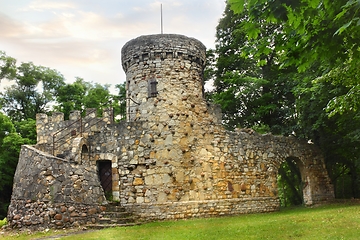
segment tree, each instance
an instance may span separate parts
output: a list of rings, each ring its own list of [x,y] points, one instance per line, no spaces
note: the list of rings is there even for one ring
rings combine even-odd
[[[323,76],[315,79],[306,79],[297,87],[296,94],[298,97],[296,105],[299,113],[299,128],[298,135],[302,136],[311,140],[322,149],[325,156],[326,165],[331,179],[335,187],[335,192],[337,197],[360,197],[360,185],[358,176],[360,172],[359,146],[360,134],[360,124],[358,120],[360,116],[359,108],[349,110],[338,108],[345,111],[334,111],[334,107],[330,104],[333,100],[337,104],[341,102],[335,100],[342,96],[346,96],[352,86],[348,86],[346,78],[339,79],[336,68]],[[348,77],[351,79],[360,79],[354,75],[354,72],[350,71]],[[346,76],[347,69],[341,70],[341,76]],[[341,84],[337,84],[340,79]]]
[[[6,216],[8,203],[9,203],[12,191],[13,179],[17,164],[21,145],[32,143],[29,139],[21,137],[16,131],[14,126],[9,118],[0,112],[0,194],[0,219]]]
[[[9,79],[13,77],[15,73],[14,69],[15,69],[16,60],[13,58],[9,57],[2,51],[0,51],[0,83],[2,79],[7,78]]]
[[[15,128],[17,133],[24,139],[29,139],[26,141],[30,144],[36,144],[37,139],[36,126],[36,120],[34,119],[26,119],[28,120],[23,120],[20,122],[13,122]]]
[[[112,98],[109,89],[109,85],[103,85],[96,83],[89,88],[87,93],[84,97],[84,100],[83,98],[85,108],[97,108],[98,110],[98,115],[102,115],[102,109],[110,107]]]
[[[53,107],[54,111],[59,111],[64,113],[65,119],[68,119],[71,111],[74,110],[84,111],[88,108],[96,108],[98,112],[97,111],[98,116],[102,114],[102,109],[107,108],[111,106],[112,96],[110,93],[108,85],[94,84],[85,81],[81,78],[77,78],[74,83],[66,84],[60,87],[57,92],[56,97],[56,102]]]
[[[261,20],[257,21],[259,39],[250,42],[247,33],[241,28],[245,24],[249,24],[249,19],[247,13],[235,14],[228,5],[225,10],[224,16],[220,21],[217,27],[217,36],[215,54],[218,56],[215,64],[214,77],[215,92],[213,96],[214,101],[222,106],[224,122],[228,128],[243,127],[261,128],[266,131],[270,131],[276,134],[291,134],[294,123],[294,103],[295,99],[292,93],[292,88],[295,82],[289,81],[293,74],[289,68],[280,68],[279,55],[275,50],[279,41],[282,41],[281,36],[282,29],[281,25],[269,23]],[[271,44],[264,51],[248,56],[245,54],[251,49],[255,49],[263,44],[263,36],[271,36]]]
[[[303,202],[303,196],[302,189],[303,189],[300,171],[294,160],[290,158],[285,161],[285,162],[281,164],[279,168],[278,181],[278,186],[280,202],[280,205],[285,207],[295,205],[301,205]]]
[[[3,111],[14,121],[20,121],[30,119],[35,119],[37,113],[48,112],[49,103],[51,103],[56,95],[57,89],[64,84],[64,79],[62,75],[55,70],[40,66],[37,66],[30,62],[28,63],[21,63],[21,65],[13,69],[13,74],[8,78],[16,83],[9,87],[5,88],[5,92],[0,94]]]
[[[53,107],[55,111],[59,111],[64,113],[65,119],[68,119],[71,111],[74,110],[80,110],[80,111],[84,110],[83,98],[90,87],[89,83],[85,82],[82,78],[77,78],[75,82],[70,84],[67,84],[62,86],[58,89],[56,99],[56,103],[54,107]]]
[[[301,73],[313,68],[314,65],[321,66],[319,73],[322,75],[338,69],[338,70],[346,68],[353,69],[358,69],[360,58],[360,44],[359,40],[360,36],[360,0],[341,0],[337,1],[325,0],[297,0],[293,1],[283,0],[229,0],[232,8],[236,13],[247,12],[249,16],[249,20],[252,24],[244,24],[241,29],[248,32],[249,38],[253,40],[258,40],[258,30],[254,22],[258,22],[260,18],[268,22],[281,24],[282,28],[282,41],[275,50],[281,54],[281,61],[284,66],[296,66]],[[346,82],[350,85],[349,91],[345,94],[347,99],[358,99],[359,93],[357,79],[351,82]],[[246,54],[253,54],[255,51],[260,53],[264,51],[271,42],[271,37],[262,36],[263,40],[261,45],[256,49],[250,49]],[[347,109],[347,101],[340,101],[337,105],[337,109]],[[337,74],[340,79],[343,74],[337,70]]]
[[[229,0],[233,10],[237,13],[245,11],[248,12],[250,22],[256,22],[260,19],[274,23],[278,23],[282,25],[285,39],[279,47],[279,51],[286,49],[284,60],[287,60],[287,64],[296,64],[302,72],[314,63],[319,61],[323,64],[339,65],[339,60],[346,61],[351,58],[358,58],[360,44],[358,40],[360,35],[359,12],[359,0],[341,0],[337,1],[325,0],[297,0],[293,1],[283,0]],[[257,38],[256,29],[252,29],[251,25],[244,25],[244,29],[250,33],[249,36],[252,40]]]
[[[325,156],[326,165],[330,176],[336,188],[337,195],[346,192],[345,197],[358,197],[360,190],[358,175],[360,171],[360,163],[358,146],[360,138],[359,125],[359,101],[360,93],[358,67],[360,62],[359,53],[359,1],[301,0],[297,1],[277,0],[230,0],[231,8],[235,11],[225,27],[221,32],[224,36],[219,42],[218,70],[225,69],[225,71],[218,71],[219,75],[215,75],[215,86],[219,90],[215,94],[215,100],[222,105],[226,118],[226,114],[244,117],[240,119],[233,118],[234,122],[244,122],[255,116],[267,116],[259,114],[277,109],[280,117],[272,114],[269,118],[282,119],[285,121],[277,121],[278,125],[285,124],[290,131],[280,131],[284,133],[291,133],[301,138],[312,141],[322,149]],[[263,121],[268,118],[255,118],[257,123],[271,122],[266,126],[276,126],[273,121]],[[249,72],[247,64],[258,66],[260,70]],[[264,95],[264,86],[270,88],[269,95]],[[230,11],[226,9],[224,19],[230,16]],[[240,126],[252,126],[246,122]],[[283,101],[283,105],[273,104]],[[351,189],[348,193],[343,189]],[[275,134],[274,128],[269,129]],[[247,114],[250,110],[254,114]],[[240,36],[240,41],[235,40]]]

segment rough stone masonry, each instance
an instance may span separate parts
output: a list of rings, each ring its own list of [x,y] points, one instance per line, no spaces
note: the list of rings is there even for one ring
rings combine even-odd
[[[103,206],[107,204],[105,193],[110,191],[110,197],[140,219],[149,220],[203,217],[259,212],[275,211],[279,209],[277,178],[279,166],[290,157],[296,161],[302,175],[304,201],[307,206],[334,199],[333,187],[330,182],[321,153],[311,144],[289,137],[258,134],[252,131],[239,130],[232,132],[225,130],[221,123],[221,113],[219,108],[205,101],[203,75],[206,48],[198,40],[180,35],[163,34],[142,36],[128,42],[122,49],[122,64],[126,74],[127,104],[127,120],[114,124],[111,110],[105,110],[102,117],[96,117],[94,110],[88,109],[86,116],[81,118],[80,112],[74,111],[68,120],[64,121],[62,113],[56,113],[50,117],[44,114],[37,114],[37,146],[23,146],[15,176],[13,194],[8,214],[10,226],[22,228],[66,227],[97,222]],[[106,179],[101,174],[107,165],[110,173]],[[104,187],[110,177],[110,186]]]

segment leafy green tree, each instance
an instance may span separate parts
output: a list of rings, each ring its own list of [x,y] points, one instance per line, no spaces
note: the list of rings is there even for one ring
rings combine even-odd
[[[14,72],[15,68],[16,60],[6,55],[6,53],[2,51],[0,51],[0,81],[5,78],[10,79],[14,77],[15,71]]]
[[[23,138],[26,139],[28,139],[28,143],[32,144],[36,144],[37,139],[36,126],[36,120],[34,119],[26,119],[28,120],[23,120],[19,122],[13,122],[15,128],[17,133]]]
[[[77,78],[75,82],[70,84],[68,84],[61,86],[58,90],[56,99],[56,103],[54,107],[54,110],[59,111],[64,113],[65,117],[65,119],[68,119],[71,111],[74,110],[80,110],[80,111],[84,110],[83,98],[87,92],[90,87],[90,84],[86,82],[82,79],[81,78]]]
[[[281,0],[229,0],[233,10],[237,13],[242,12],[248,12],[250,24],[245,24],[243,29],[249,32],[250,39],[257,39],[258,35],[258,30],[254,27],[254,23],[260,19],[272,23],[278,23],[282,25],[284,41],[279,46],[278,51],[285,51],[284,58],[287,64],[296,64],[302,72],[314,63],[319,61],[323,64],[338,64],[339,60],[346,61],[351,58],[358,58],[360,44],[358,40],[360,35],[359,12],[359,0],[340,0],[336,1],[326,0],[297,0],[293,1]],[[264,46],[268,45],[265,39]],[[260,48],[259,51],[264,51]]]
[[[358,146],[360,138],[358,122],[359,117],[360,91],[358,67],[360,62],[359,53],[359,0],[345,0],[336,1],[322,0],[287,1],[243,0],[230,0],[231,8],[227,8],[217,30],[218,36],[218,43],[215,51],[218,55],[214,73],[215,92],[214,97],[215,101],[222,105],[225,123],[234,126],[250,127],[257,124],[274,133],[292,133],[299,137],[312,141],[323,150],[328,171],[336,189],[337,196],[358,197],[360,186],[358,176],[360,168],[359,150]],[[274,115],[274,109],[277,109],[278,116]]]
[[[278,182],[279,197],[280,199],[280,205],[285,207],[295,205],[301,205],[303,202],[303,198],[302,189],[303,189],[300,171],[295,162],[294,159],[289,158],[279,167]]]
[[[14,126],[9,118],[0,112],[0,219],[6,217],[8,202],[9,204],[12,191],[13,179],[17,164],[21,145],[32,143],[29,139],[21,137],[16,131]]]
[[[97,108],[98,110],[98,115],[102,115],[102,109],[111,107],[111,95],[109,89],[109,85],[103,85],[96,83],[89,88],[87,93],[84,97],[84,100],[83,98],[85,108]]]
[[[360,184],[359,179],[360,167],[359,150],[358,146],[360,138],[360,124],[358,120],[360,117],[360,112],[358,108],[354,108],[350,111],[340,107],[341,111],[333,111],[336,109],[331,104],[334,100],[336,104],[342,104],[334,99],[345,96],[353,86],[346,85],[346,78],[342,79],[341,84],[338,84],[338,76],[336,69],[327,74],[314,80],[308,79],[303,81],[297,88],[296,93],[298,97],[296,105],[299,113],[299,129],[298,134],[312,140],[317,145],[323,150],[329,175],[334,185],[336,196],[341,198],[360,197]],[[349,75],[350,78],[359,79],[350,70]],[[346,69],[343,69],[341,76],[345,76]],[[353,105],[350,101],[348,106]]]
[[[246,24],[242,25],[242,30],[248,32],[250,39],[255,41],[259,38],[258,27],[255,23],[261,20],[268,22],[281,24],[282,28],[282,40],[275,49],[282,56],[279,60],[285,66],[296,66],[300,72],[304,72],[314,68],[314,65],[320,65],[320,75],[326,74],[337,69],[337,76],[342,79],[341,69],[349,68],[354,70],[358,69],[360,58],[360,4],[359,0],[340,0],[336,1],[326,0],[297,0],[293,1],[281,0],[272,1],[262,0],[229,0],[232,8],[236,13],[247,12],[250,24]],[[336,107],[339,111],[347,108],[349,98],[353,102],[357,100],[359,95],[358,85],[358,79],[354,78],[353,81],[347,81],[348,86],[352,86],[345,95],[344,101],[337,102]],[[263,52],[271,44],[271,36],[262,36],[262,44],[256,49],[251,49],[246,53],[249,55]],[[335,100],[342,100],[338,96]]]
[[[108,85],[94,84],[85,81],[81,78],[77,78],[74,83],[66,84],[59,88],[56,95],[56,102],[53,107],[55,111],[59,111],[64,113],[65,119],[68,119],[71,111],[74,110],[84,111],[88,108],[96,108],[98,111],[98,115],[102,115],[102,109],[110,107],[112,104],[111,102],[113,98],[110,93]]]
[[[35,119],[37,113],[47,112],[49,105],[54,99],[58,88],[64,84],[64,79],[62,75],[55,70],[40,66],[37,66],[30,62],[28,63],[21,63],[20,66],[13,68],[14,73],[10,77],[9,79],[16,83],[6,88],[4,92],[0,94],[3,111],[14,121],[20,121],[28,119]]]
[[[243,30],[243,24],[249,24],[249,19],[247,13],[236,14],[227,6],[224,13],[224,17],[221,19],[217,28],[217,36],[215,54],[217,58],[213,72],[215,91],[213,95],[214,101],[222,106],[224,122],[229,129],[237,127],[250,127],[272,132],[276,134],[290,134],[294,125],[294,105],[295,99],[292,93],[294,82],[288,80],[294,75],[289,68],[280,68],[279,55],[275,50],[276,46],[281,39],[282,26],[278,24],[269,23],[262,21],[257,22],[259,39],[252,41],[249,40],[248,33]],[[263,36],[271,36],[271,45],[262,51],[251,56],[245,55],[248,50],[262,46]]]

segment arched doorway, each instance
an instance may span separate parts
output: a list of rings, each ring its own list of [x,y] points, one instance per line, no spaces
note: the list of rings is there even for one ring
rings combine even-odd
[[[99,160],[101,161],[97,161],[97,166],[99,178],[100,182],[105,194],[106,197],[109,201],[112,197],[112,164],[110,160]]]
[[[303,184],[301,172],[299,164],[300,161],[296,158],[287,158],[280,166],[278,170],[277,185],[278,183],[278,193],[280,201],[280,207],[286,207],[291,206],[300,205],[304,203],[303,190]]]
[[[85,161],[88,162],[90,158],[88,146],[85,144],[83,144],[81,150],[81,162],[82,164],[84,160]]]

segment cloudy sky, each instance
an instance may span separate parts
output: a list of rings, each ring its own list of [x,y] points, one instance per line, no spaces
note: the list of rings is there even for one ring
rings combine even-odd
[[[215,34],[215,29],[221,17],[225,7],[225,0],[97,0],[0,0],[0,50],[5,51],[7,55],[16,59],[20,62],[30,62],[57,70],[63,74],[67,82],[73,82],[77,76],[89,82],[115,85],[126,80],[120,61],[120,52],[123,45],[128,41],[141,35],[161,33],[160,7],[162,3],[163,13],[163,27],[164,33],[174,33],[196,38],[204,43],[207,48],[214,48]],[[3,80],[1,88],[7,84]]]

